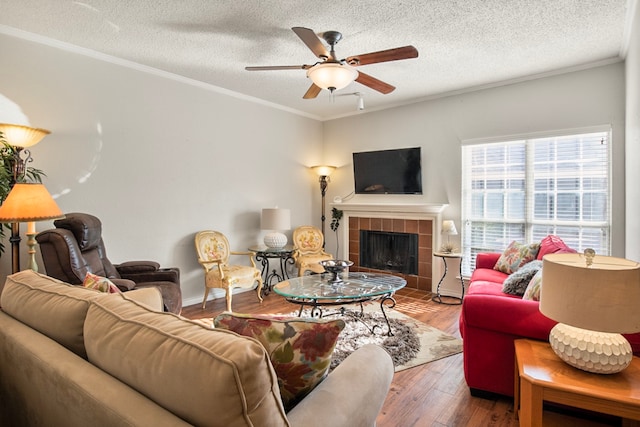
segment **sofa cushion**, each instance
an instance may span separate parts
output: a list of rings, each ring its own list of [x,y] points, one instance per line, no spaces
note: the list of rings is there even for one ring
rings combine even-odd
[[[287,411],[293,407],[319,384],[328,373],[331,361],[331,356],[335,347],[339,334],[346,325],[342,319],[304,319],[297,317],[288,317],[268,315],[250,315],[226,312],[216,317],[214,323],[216,328],[222,328],[231,330],[239,334],[256,338],[266,348],[278,378],[282,399]]]
[[[536,259],[540,247],[540,243],[523,244],[513,240],[505,250],[498,260],[494,268],[494,269],[510,275],[527,263]]]
[[[542,267],[542,261],[534,260],[524,265],[511,275],[504,281],[502,290],[504,293],[516,295],[520,296],[524,295],[526,289],[531,280]]]
[[[523,296],[523,300],[527,300],[540,301],[540,294],[542,282],[542,269],[537,271],[537,272],[530,281],[527,287]]]
[[[565,244],[565,243],[560,237],[553,235],[548,235],[541,241],[540,245],[540,249],[538,252],[537,259],[542,261],[544,255],[548,254],[557,253],[575,253],[576,251]]]
[[[502,283],[499,283],[487,281],[475,281],[471,282],[465,295],[493,295],[503,297],[508,297],[517,299],[521,299],[521,297],[515,295],[507,294],[502,291]]]
[[[486,281],[501,284],[504,282],[509,275],[500,271],[495,270],[492,268],[476,268],[473,272],[470,279],[470,283],[481,281]]]
[[[25,270],[7,277],[0,299],[2,310],[16,319],[54,340],[83,358],[87,357],[84,344],[83,327],[91,299],[103,297],[108,295],[98,291],[68,284],[30,270]]]
[[[264,347],[256,340],[240,336],[229,331],[213,329],[169,313],[154,312],[145,306],[126,299],[120,293],[93,301],[88,311],[84,331],[89,361],[150,398],[191,424],[205,426],[284,426],[288,424],[280,396],[276,376]]]

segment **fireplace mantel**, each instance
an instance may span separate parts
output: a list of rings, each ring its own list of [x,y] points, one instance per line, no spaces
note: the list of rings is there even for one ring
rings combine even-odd
[[[418,204],[400,203],[333,203],[332,206],[345,212],[350,212],[354,211],[368,213],[379,212],[388,213],[398,213],[398,212],[407,214],[416,213],[423,214],[440,215],[448,205],[446,204],[430,204],[422,203]]]

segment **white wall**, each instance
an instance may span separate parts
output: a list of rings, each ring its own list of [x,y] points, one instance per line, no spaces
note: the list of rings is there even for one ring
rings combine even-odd
[[[640,191],[637,186],[640,181],[640,59],[640,7],[636,1],[636,6],[633,27],[625,65],[626,87],[626,210],[626,257],[633,260],[640,261]]]
[[[331,201],[335,195],[345,195],[353,190],[352,152],[399,147],[422,146],[424,196],[385,196],[387,201],[410,198],[417,202],[450,204],[443,214],[444,219],[453,219],[460,225],[461,187],[461,140],[514,135],[552,130],[570,129],[600,125],[611,125],[613,130],[613,224],[612,253],[620,256],[624,254],[624,113],[624,64],[617,63],[606,66],[442,98],[393,109],[331,121],[324,124],[325,155],[330,163],[341,166],[333,175],[327,196]],[[364,195],[359,198],[379,197]],[[329,241],[329,248],[334,247]]]
[[[443,216],[460,222],[461,140],[608,124],[613,127],[613,254],[624,255],[624,152],[625,88],[624,67],[621,63],[428,101],[322,123],[224,94],[201,86],[0,34],[0,50],[3,54],[0,70],[0,94],[19,104],[34,126],[47,128],[54,132],[33,148],[34,165],[47,173],[46,184],[64,212],[81,211],[97,214],[103,221],[104,237],[110,257],[115,263],[132,259],[150,259],[181,268],[185,304],[196,303],[201,298],[203,277],[193,249],[194,232],[208,228],[219,229],[227,234],[238,251],[260,240],[259,209],[276,205],[292,209],[292,226],[309,223],[319,225],[320,195],[317,179],[305,166],[322,163],[341,166],[332,175],[327,194],[327,231],[332,199],[353,191],[351,152],[422,145],[425,196],[384,196],[386,201],[415,201],[450,204]],[[8,252],[0,260],[2,277],[10,271]],[[327,232],[327,249],[335,248],[335,235]],[[50,222],[38,223],[39,231],[52,226]]]
[[[201,229],[218,229],[226,234],[235,250],[243,250],[260,239],[259,218],[261,208],[278,206],[292,209],[292,226],[320,222],[317,178],[306,167],[322,162],[322,123],[188,83],[0,34],[2,61],[0,68],[0,93],[20,106],[33,126],[49,129],[53,133],[33,148],[34,166],[46,172],[45,184],[64,212],[80,211],[95,214],[103,221],[103,235],[110,259],[115,263],[135,259],[151,259],[181,269],[182,287],[186,305],[201,301],[203,290],[203,272],[196,259],[193,237]],[[10,251],[2,255],[2,282],[9,271]],[[37,223],[38,230],[51,228],[52,222]],[[23,253],[22,266],[28,261]]]

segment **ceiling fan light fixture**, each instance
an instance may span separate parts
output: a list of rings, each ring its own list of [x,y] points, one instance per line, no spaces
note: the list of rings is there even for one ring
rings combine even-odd
[[[358,76],[358,71],[348,65],[344,65],[337,63],[326,63],[326,62],[314,66],[307,71],[307,77],[311,79],[316,86],[332,91],[341,89],[347,86],[355,80]]]

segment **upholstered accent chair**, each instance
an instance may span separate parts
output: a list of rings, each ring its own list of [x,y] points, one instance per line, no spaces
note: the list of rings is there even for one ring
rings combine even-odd
[[[130,261],[115,265],[108,259],[102,236],[102,223],[97,217],[84,213],[66,213],[65,218],[54,221],[55,228],[40,232],[35,238],[39,244],[47,275],[74,285],[82,285],[88,273],[109,278],[122,292],[145,287],[157,287],[161,292],[166,312],[180,313],[182,306],[179,269],[175,268],[161,268],[156,261]]]
[[[233,288],[253,288],[256,282],[258,283],[256,291],[259,301],[262,302],[262,293],[263,281],[260,270],[256,268],[253,252],[247,251],[243,252],[231,251],[228,239],[225,235],[217,231],[205,230],[197,233],[195,237],[195,245],[199,262],[205,270],[205,289],[202,308],[205,308],[210,288],[220,288],[226,290],[226,299],[227,311],[231,311]],[[251,265],[229,264],[230,255],[247,256]]]
[[[324,251],[324,237],[322,233],[318,228],[311,226],[300,226],[294,230],[293,237],[294,251],[293,255],[299,276],[303,276],[307,271],[311,271],[315,273],[321,273],[325,271],[324,267],[318,263],[321,261],[334,259],[332,255]]]

